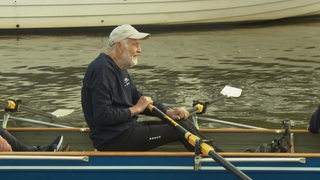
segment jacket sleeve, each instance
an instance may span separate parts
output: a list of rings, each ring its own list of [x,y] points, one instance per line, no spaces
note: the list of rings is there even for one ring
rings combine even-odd
[[[132,88],[133,100],[134,104],[136,104],[141,96],[143,96],[143,93],[138,90],[134,84],[133,82],[132,84]],[[154,101],[153,105],[155,106],[163,112],[165,113],[168,108],[164,105],[158,102],[156,102]],[[146,115],[153,116],[153,114],[147,109],[141,114]]]
[[[314,113],[313,111],[313,113],[309,122],[309,124],[308,128],[309,132],[313,133],[317,133],[319,132],[320,124],[320,104]]]

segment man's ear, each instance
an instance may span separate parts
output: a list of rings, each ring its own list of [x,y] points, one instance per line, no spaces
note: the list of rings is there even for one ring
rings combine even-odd
[[[117,51],[122,52],[123,50],[123,46],[121,42],[116,42],[115,45]]]
[[[117,48],[121,47],[121,43],[120,42],[116,42],[115,44],[116,48]]]

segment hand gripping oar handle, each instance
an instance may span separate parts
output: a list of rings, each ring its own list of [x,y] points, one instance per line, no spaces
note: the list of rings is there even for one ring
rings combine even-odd
[[[213,147],[208,144],[204,142],[203,141],[200,145],[201,151],[204,155],[210,156],[212,158],[218,163],[224,167],[227,170],[239,178],[245,180],[251,180],[251,178],[249,177],[240,170],[234,166],[226,160],[221,156],[215,152]],[[199,137],[191,133],[184,128],[175,121],[156,107],[149,103],[148,108],[152,113],[160,118],[160,119],[169,121],[176,129],[179,133],[181,133],[190,144],[195,147],[197,141],[201,140]]]
[[[224,95],[222,96],[209,101],[204,102],[194,101],[193,106],[192,108],[188,110],[189,114],[191,115],[195,113],[202,114],[205,112],[207,106],[211,104],[219,101],[225,98],[226,97],[239,97],[241,95],[242,91],[242,89],[237,88],[226,85],[221,91],[220,94]]]

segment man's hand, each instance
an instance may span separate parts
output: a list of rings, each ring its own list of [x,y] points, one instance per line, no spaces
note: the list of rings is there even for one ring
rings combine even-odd
[[[1,135],[0,138],[0,152],[11,152],[12,150],[12,148],[10,144],[8,144],[8,143]]]
[[[177,120],[183,120],[188,118],[189,117],[189,113],[185,108],[181,107],[180,108],[174,109],[168,109],[166,112],[166,114],[172,118],[172,119]]]
[[[153,104],[153,102],[151,98],[152,97],[145,96],[141,96],[136,105],[132,107],[129,108],[130,112],[131,112],[131,116],[134,116],[142,112],[146,109],[149,104]]]

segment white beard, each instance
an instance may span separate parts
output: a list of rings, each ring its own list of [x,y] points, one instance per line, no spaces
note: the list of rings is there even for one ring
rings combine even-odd
[[[137,57],[133,57],[132,60],[131,64],[130,62],[130,67],[132,67],[138,64],[138,58]]]
[[[124,45],[124,49],[122,55],[121,53],[121,58],[122,60],[125,64],[126,68],[130,68],[138,64],[138,56],[130,56],[129,49],[127,45],[128,44],[122,44]]]

